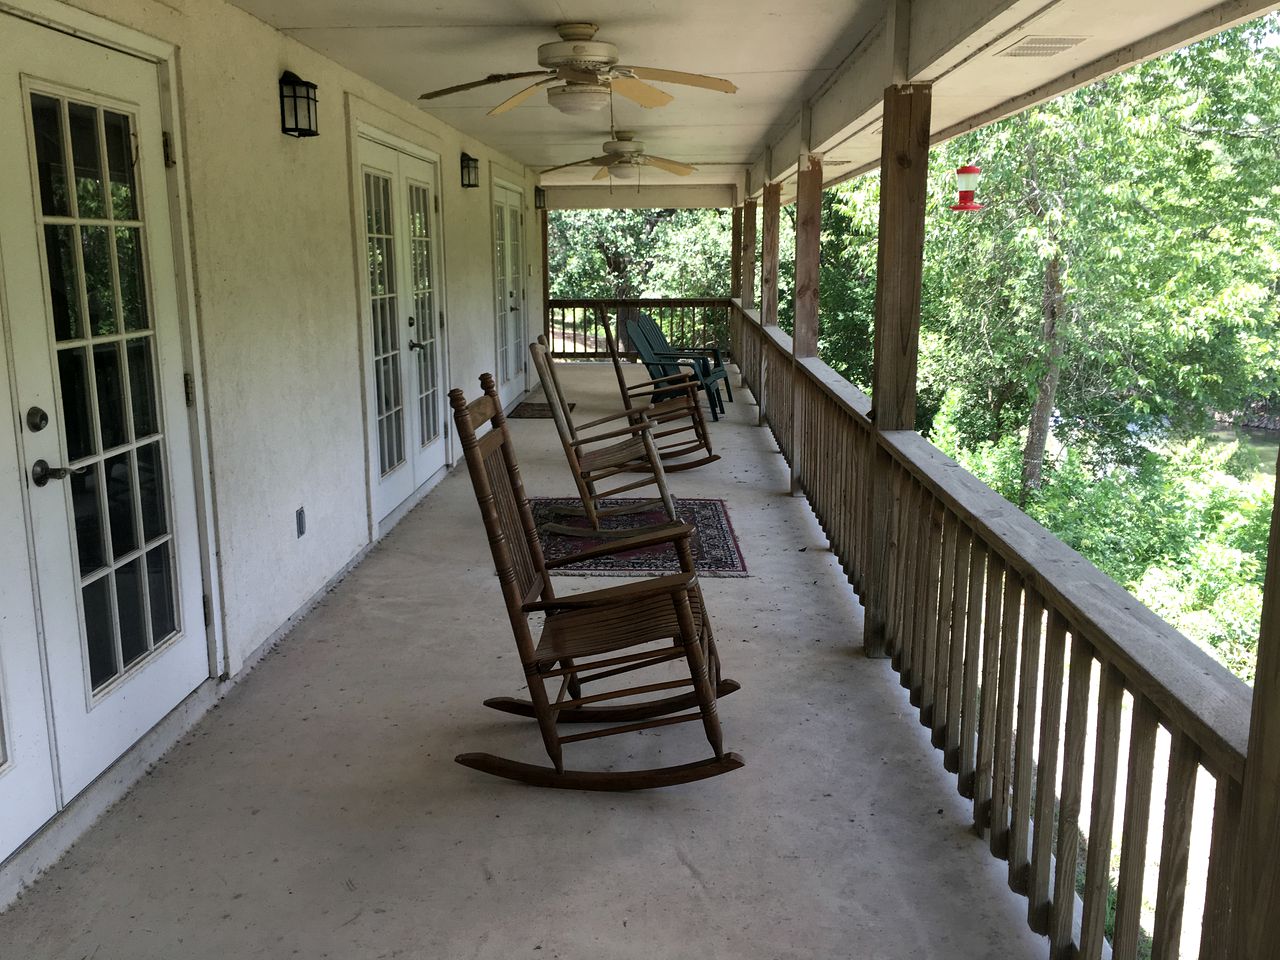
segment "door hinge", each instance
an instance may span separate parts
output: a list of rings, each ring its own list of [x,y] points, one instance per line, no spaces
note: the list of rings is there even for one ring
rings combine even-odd
[[[194,378],[192,374],[184,372],[183,378],[185,401],[187,407],[193,407],[195,400],[195,389]]]
[[[213,622],[213,616],[211,599],[208,594],[202,594],[202,603],[204,622],[205,627],[211,626]]]
[[[168,169],[177,166],[177,161],[174,152],[171,134],[166,131],[162,131],[162,145],[164,164]]]

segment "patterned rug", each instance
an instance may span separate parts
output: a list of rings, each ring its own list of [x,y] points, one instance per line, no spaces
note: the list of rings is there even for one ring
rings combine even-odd
[[[723,499],[680,499],[675,502],[683,521],[694,524],[696,532],[692,540],[695,567],[700,575],[708,577],[745,577],[749,575]],[[679,572],[679,565],[675,551],[669,544],[655,546],[559,568],[554,572],[558,575],[633,576]],[[531,498],[532,512],[539,529],[551,522],[589,529],[586,518],[558,512],[557,507],[581,507],[581,501],[576,498]],[[543,534],[544,553],[548,559],[559,559],[606,542],[616,542],[616,538],[574,537],[555,534]],[[649,528],[667,522],[665,513],[660,509],[611,517],[602,521],[606,529]],[[605,508],[643,502],[639,498],[619,498],[602,501]]]
[[[548,419],[552,417],[550,407],[546,402],[526,401],[519,404],[507,415],[508,419]],[[568,405],[569,412],[577,405],[571,401]]]

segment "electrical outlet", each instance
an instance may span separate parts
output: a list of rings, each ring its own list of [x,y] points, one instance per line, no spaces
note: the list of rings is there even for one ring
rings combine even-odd
[[[301,538],[306,532],[306,516],[304,507],[299,507],[295,513],[296,529],[297,538]]]

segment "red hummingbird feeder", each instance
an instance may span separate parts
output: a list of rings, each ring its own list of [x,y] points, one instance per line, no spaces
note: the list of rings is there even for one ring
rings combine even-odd
[[[956,173],[958,192],[958,202],[949,208],[954,211],[978,211],[984,209],[984,205],[975,201],[977,185],[981,177],[981,168],[973,165],[967,165],[957,168]]]

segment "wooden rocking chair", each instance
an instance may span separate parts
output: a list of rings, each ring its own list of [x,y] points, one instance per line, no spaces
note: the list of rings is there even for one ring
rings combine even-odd
[[[625,537],[635,534],[635,529],[614,530],[603,528],[601,521],[608,517],[662,510],[670,524],[680,523],[675,503],[667,487],[663,463],[653,438],[651,425],[644,410],[628,409],[584,424],[582,429],[616,426],[590,435],[582,434],[575,426],[560,383],[556,366],[542,337],[530,345],[530,351],[581,500],[581,508],[560,508],[560,512],[587,517],[589,528],[553,523],[544,524],[542,531],[566,536]],[[635,503],[605,507],[602,503],[605,499],[652,486],[652,494]],[[621,474],[638,473],[644,475],[636,479],[624,479]],[[615,484],[604,491],[599,488],[605,480]]]
[[[497,698],[484,701],[492,709],[536,719],[552,768],[481,753],[463,753],[455,761],[480,771],[534,785],[589,790],[631,790],[686,783],[725,773],[743,766],[742,756],[724,751],[715,700],[739,689],[735,682],[721,678],[718,655],[689,549],[690,527],[662,528],[620,543],[602,545],[561,560],[545,561],[493,378],[488,373],[480,377],[484,395],[469,405],[460,389],[450,390],[450,399],[531,699]],[[561,747],[570,743],[691,721],[701,722],[714,756],[693,763],[642,770],[578,771],[565,769]],[[666,543],[677,551],[683,572],[557,598],[547,570],[580,560]],[[583,686],[681,659],[688,667],[688,678],[652,682],[583,695]],[[560,733],[560,724],[609,723],[607,727],[566,735]],[[537,612],[545,614],[540,637],[535,644],[528,619]],[[691,688],[640,702],[635,697]],[[476,429],[487,422],[493,429],[477,440]],[[552,700],[547,685],[559,680],[559,691]]]
[[[671,473],[702,466],[720,460],[719,455],[713,453],[711,439],[698,398],[698,383],[691,373],[678,373],[629,385],[626,380],[614,334],[608,320],[603,315],[600,319],[624,406],[628,410],[637,410],[637,402],[654,428],[652,435],[666,472]],[[692,455],[695,459],[684,459]]]

